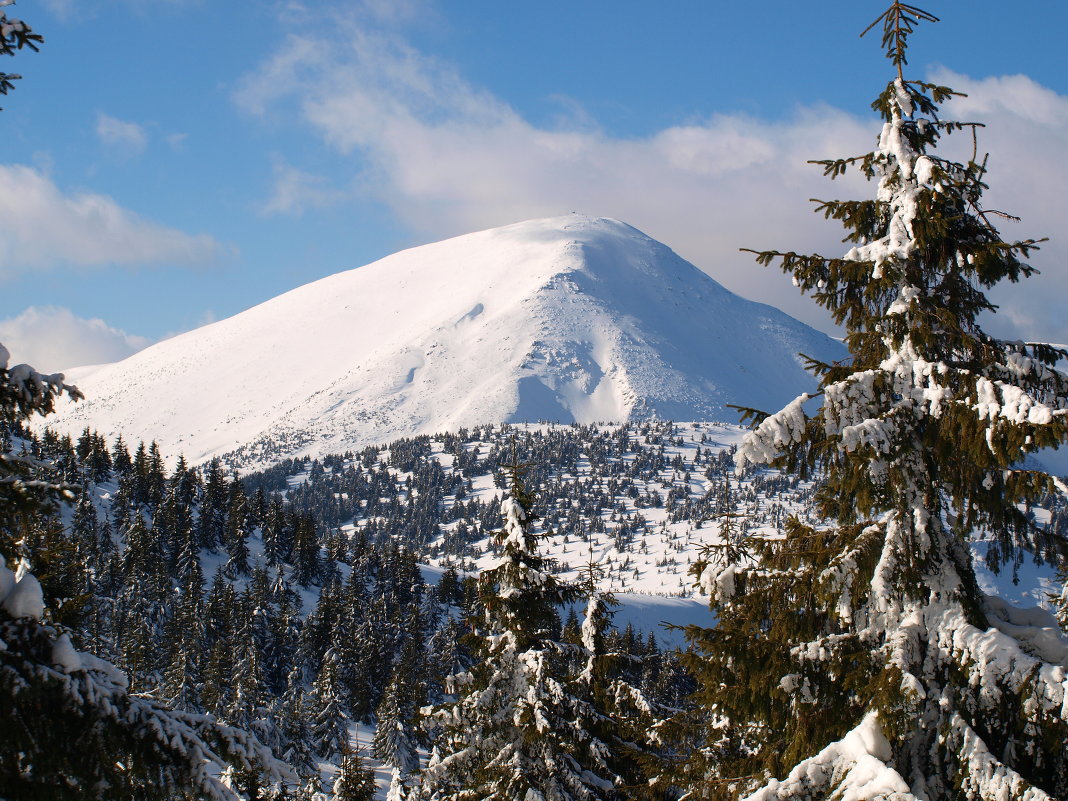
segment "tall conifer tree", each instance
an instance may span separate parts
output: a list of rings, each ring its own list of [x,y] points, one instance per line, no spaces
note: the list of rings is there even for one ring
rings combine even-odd
[[[347,721],[341,696],[338,657],[336,650],[330,648],[325,655],[308,702],[312,717],[311,730],[311,738],[318,755],[325,760],[334,760],[344,753],[348,747],[348,736]]]
[[[607,635],[612,629],[612,617],[619,602],[612,593],[600,589],[599,583],[607,572],[594,562],[592,551],[581,584],[586,603],[585,612],[578,633],[581,667],[568,683],[568,691],[584,702],[576,706],[577,723],[590,734],[591,744],[602,757],[607,769],[603,774],[611,777],[616,791],[603,793],[605,798],[634,798],[645,792],[656,793],[648,788],[658,783],[647,781],[646,768],[652,767],[659,738],[658,727],[667,713],[640,688],[627,681],[620,664],[632,655],[613,652],[607,645]]]
[[[559,640],[559,607],[577,599],[578,588],[564,584],[547,571],[546,560],[537,553],[530,499],[519,480],[518,465],[511,466],[511,495],[501,504],[506,523],[497,541],[504,551],[497,565],[480,576],[479,589],[485,616],[481,629],[481,659],[469,672],[452,677],[451,688],[459,698],[434,712],[438,737],[420,788],[421,797],[462,801],[512,801],[516,799],[550,799],[564,801],[608,798],[614,790],[605,756],[594,736],[575,721],[588,720],[588,704],[570,694],[566,685],[564,649]]]
[[[383,692],[383,696],[375,714],[377,722],[376,731],[371,743],[373,755],[408,774],[418,769],[416,726],[417,711],[426,699],[425,662],[426,647],[421,638],[416,636],[409,636],[405,641],[389,682]]]
[[[173,614],[169,621],[166,642],[168,650],[168,663],[164,676],[165,694],[176,708],[189,711],[201,711],[200,698],[204,644],[204,605],[203,600],[204,580],[196,538],[190,527],[184,531],[184,539],[177,563],[178,594],[175,600]]]
[[[1023,553],[1063,560],[1065,540],[1037,528],[1020,507],[1056,490],[1050,476],[1018,467],[1028,453],[1068,442],[1068,378],[1053,367],[1064,352],[1043,344],[1000,341],[983,331],[976,318],[994,309],[984,293],[998,282],[1028,277],[1035,240],[1005,241],[992,224],[1002,214],[982,209],[986,158],[957,163],[933,154],[942,135],[975,128],[938,117],[939,104],[953,97],[953,90],[907,77],[906,46],[916,25],[937,20],[921,9],[895,1],[876,21],[895,75],[873,105],[886,121],[874,153],[819,162],[831,178],[855,168],[879,184],[874,200],[818,202],[817,211],[844,224],[852,249],[842,258],[773,251],[758,253],[760,263],[777,263],[845,328],[850,359],[836,364],[812,364],[820,386],[771,416],[760,415],[737,455],[737,464],[766,463],[823,479],[815,503],[824,526],[790,520],[782,538],[745,538],[742,561],[704,557],[695,567],[719,620],[716,629],[690,632],[704,657],[696,661],[703,701],[716,720],[702,753],[712,761],[693,781],[694,797],[769,799],[832,798],[957,799],[1043,799],[1068,797],[1068,706],[1062,665],[1024,630],[1004,626],[977,586],[968,540],[979,533],[991,541],[992,561],[1013,562]],[[805,402],[818,397],[822,406],[810,416]]]

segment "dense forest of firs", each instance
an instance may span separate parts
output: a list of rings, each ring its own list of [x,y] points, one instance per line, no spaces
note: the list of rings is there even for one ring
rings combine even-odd
[[[741,515],[742,525],[776,529],[787,514],[802,511],[812,487],[769,471],[734,477],[731,448],[715,440],[716,429],[659,422],[616,426],[490,426],[311,460],[297,458],[240,478],[215,461],[193,469],[181,459],[169,470],[155,444],[111,442],[88,430],[78,439],[18,431],[27,452],[52,463],[59,479],[81,490],[22,546],[37,555],[36,574],[59,604],[55,615],[76,633],[76,648],[109,660],[129,674],[131,689],[255,733],[315,790],[321,763],[338,764],[349,749],[350,724],[360,721],[376,732],[364,753],[410,772],[434,745],[434,727],[420,724],[420,710],[448,699],[451,679],[473,668],[472,625],[483,613],[474,575],[479,561],[500,550],[490,536],[507,523],[502,505],[511,465],[519,464],[552,573],[575,577],[595,542],[602,550],[596,583],[619,590],[659,574],[663,593],[688,593],[694,580],[686,574],[702,534],[727,511]],[[659,645],[656,631],[604,628],[605,686],[628,687],[641,702],[642,727],[668,729],[689,713],[693,686],[680,655]],[[588,655],[582,646],[585,593],[554,609],[559,675],[581,674]],[[631,737],[633,782],[671,762],[671,737]],[[1062,505],[1053,509],[1051,525],[1065,526],[1068,514]]]

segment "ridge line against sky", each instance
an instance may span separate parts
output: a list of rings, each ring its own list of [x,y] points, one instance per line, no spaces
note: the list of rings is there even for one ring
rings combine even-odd
[[[777,273],[754,265],[739,246],[842,252],[838,229],[809,212],[810,197],[870,197],[874,188],[853,177],[830,184],[806,160],[868,151],[880,126],[866,106],[890,76],[876,39],[856,37],[884,3],[827,0],[820,15],[781,0],[746,9],[683,0],[666,10],[627,0],[514,8],[479,0],[456,5],[426,0],[211,5],[197,0],[105,0],[93,5],[66,0],[22,1],[8,13],[23,18],[47,38],[41,53],[21,53],[5,68],[25,75],[0,112],[7,147],[0,172],[0,334],[14,356],[48,370],[119,358],[167,335],[227,316],[302,284],[418,244],[524,219],[577,211],[622,219],[665,243],[735,292],[776,306],[825,331],[830,320]],[[1000,226],[1007,237],[1051,236],[1033,262],[1043,275],[994,294],[1003,311],[990,327],[1000,335],[1067,341],[1068,246],[1064,245],[1068,80],[1058,36],[1068,22],[1068,5],[1050,0],[1011,8],[978,0],[926,4],[944,20],[915,34],[911,52],[912,72],[969,93],[944,114],[988,123],[980,145],[991,154],[988,206],[1020,215],[1024,222]]]

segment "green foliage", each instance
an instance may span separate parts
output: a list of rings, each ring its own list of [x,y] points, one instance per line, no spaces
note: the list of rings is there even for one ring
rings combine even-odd
[[[61,375],[43,376],[24,364],[8,369],[8,352],[0,345],[0,764],[0,790],[7,799],[138,799],[208,798],[237,800],[213,772],[223,761],[279,782],[290,774],[255,737],[203,716],[172,710],[156,700],[130,693],[126,677],[107,662],[74,649],[72,642],[88,639],[77,627],[89,594],[83,549],[100,544],[71,542],[54,514],[57,503],[72,499],[72,489],[61,478],[56,463],[14,444],[23,424],[34,414],[48,414],[60,393],[79,398],[78,390],[64,384]],[[138,514],[131,525],[133,540],[127,554],[134,573],[148,577],[158,572],[147,528]],[[51,452],[74,458],[72,444],[44,438]],[[95,537],[95,526],[88,524],[89,510],[82,506],[81,524]],[[8,560],[20,562],[17,578],[5,567]],[[151,655],[134,645],[135,659],[147,660]]]
[[[1061,533],[1035,525],[1025,509],[1058,488],[1048,475],[1018,467],[1029,453],[1068,442],[1068,378],[1054,367],[1066,353],[1048,345],[997,340],[979,327],[979,316],[995,310],[984,290],[1034,274],[1025,262],[1042,240],[1004,240],[981,205],[987,161],[976,154],[962,164],[932,154],[942,136],[977,127],[938,118],[939,105],[955,94],[949,88],[904,78],[908,38],[918,23],[936,19],[921,9],[896,2],[872,24],[883,26],[883,45],[898,75],[872,104],[885,121],[877,150],[863,156],[816,161],[832,179],[854,167],[879,184],[874,200],[816,201],[816,211],[843,224],[851,250],[841,259],[773,250],[757,252],[758,263],[777,264],[843,326],[850,359],[834,364],[811,363],[819,387],[773,415],[743,409],[755,428],[739,450],[738,464],[765,462],[821,481],[812,513],[819,523],[790,520],[781,536],[738,538],[726,526],[721,544],[701,555],[693,574],[711,599],[718,626],[688,632],[697,650],[688,660],[699,680],[705,737],[689,768],[694,797],[813,798],[852,792],[859,741],[881,768],[887,793],[908,787],[927,799],[1064,797],[1068,790],[1068,758],[1058,745],[1068,734],[1064,696],[1044,660],[1056,658],[1019,629],[1017,638],[998,631],[999,620],[976,584],[969,545],[972,536],[987,539],[992,569],[1029,557],[1063,563],[1068,547]],[[816,397],[821,405],[814,415],[805,412]]]
[[[246,733],[220,726],[208,718],[176,712],[155,701],[128,693],[124,685],[93,667],[68,672],[53,665],[56,642],[62,636],[56,629],[25,618],[13,620],[0,611],[0,639],[7,645],[0,653],[0,783],[5,798],[50,801],[105,799],[109,801],[190,798],[232,798],[207,768],[206,758],[213,762],[228,759],[248,768],[274,762],[267,751]]]
[[[436,737],[434,750],[422,778],[421,797],[457,801],[510,801],[517,798],[549,798],[561,801],[587,801],[615,797],[614,778],[605,762],[608,750],[592,728],[600,715],[568,680],[568,648],[559,642],[559,607],[578,598],[578,588],[562,583],[546,569],[545,561],[536,551],[531,499],[519,477],[520,466],[514,457],[510,471],[511,495],[502,505],[506,524],[496,540],[502,551],[498,565],[479,576],[479,595],[485,615],[474,638],[476,661],[470,671],[451,676],[446,687],[457,699],[437,707],[431,720]]]
[[[0,8],[0,55],[12,56],[25,47],[37,52],[43,40],[42,36],[33,32],[29,25],[21,20],[7,17],[6,11]],[[21,79],[21,75],[7,73],[0,71],[0,94],[6,94],[14,88],[13,81]]]
[[[376,790],[376,786],[373,771],[364,765],[363,761],[356,752],[348,752],[342,757],[337,778],[333,787],[334,801],[374,801]]]
[[[51,463],[15,445],[14,439],[22,432],[22,425],[35,416],[44,416],[52,412],[56,399],[64,395],[76,399],[82,397],[77,389],[64,383],[62,374],[44,376],[25,364],[8,367],[9,352],[0,344],[0,507],[4,512],[0,519],[0,551],[10,559],[15,556],[15,545],[25,535],[41,513],[54,509],[56,502],[73,498],[75,489],[54,476]]]

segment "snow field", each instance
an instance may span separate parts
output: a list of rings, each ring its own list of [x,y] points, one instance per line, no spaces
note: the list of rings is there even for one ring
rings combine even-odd
[[[76,436],[86,424],[112,439],[119,431],[129,440],[156,440],[169,460],[183,454],[192,465],[226,454],[232,467],[266,466],[288,456],[336,453],[403,437],[489,423],[555,420],[560,422],[641,419],[736,419],[727,402],[772,409],[787,399],[792,387],[808,381],[797,353],[838,359],[842,345],[772,308],[735,296],[663,245],[620,221],[568,215],[492,229],[397,253],[377,262],[303,286],[235,316],[156,344],[122,362],[70,371],[87,400],[61,404],[49,425]]]

